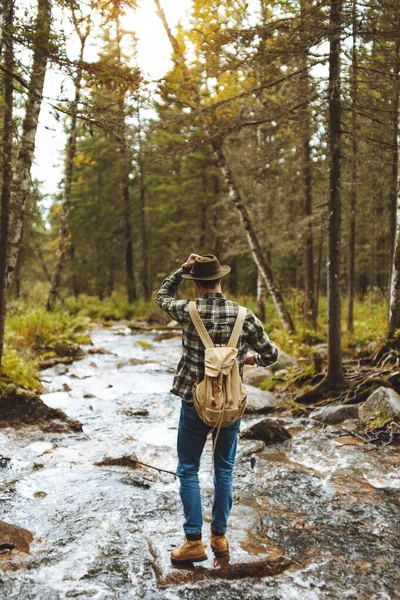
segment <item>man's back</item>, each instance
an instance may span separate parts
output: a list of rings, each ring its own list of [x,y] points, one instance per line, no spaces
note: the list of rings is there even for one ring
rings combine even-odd
[[[173,386],[171,391],[182,398],[187,402],[192,402],[193,391],[196,384],[204,378],[204,347],[191,320],[188,308],[189,300],[174,300],[173,296],[181,281],[180,270],[170,276],[165,279],[155,299],[156,303],[175,320],[182,325],[183,331],[182,339],[183,353],[175,374]],[[200,316],[212,340],[215,345],[227,345],[239,310],[239,304],[228,299],[221,292],[207,292],[200,298],[196,298],[196,306]],[[252,311],[248,309],[238,344],[238,356],[239,372],[242,377],[248,344],[258,354],[255,358],[256,364],[265,365],[275,362],[278,352],[276,347],[264,331],[262,324]]]

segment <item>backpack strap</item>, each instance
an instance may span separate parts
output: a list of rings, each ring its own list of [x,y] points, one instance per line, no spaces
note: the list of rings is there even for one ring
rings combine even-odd
[[[236,321],[229,340],[227,346],[231,347],[236,348],[238,343],[239,337],[243,327],[247,312],[246,308],[240,305]]]
[[[188,307],[190,316],[192,320],[194,326],[201,340],[206,348],[213,348],[214,345],[196,308],[196,304],[194,301],[190,301]]]

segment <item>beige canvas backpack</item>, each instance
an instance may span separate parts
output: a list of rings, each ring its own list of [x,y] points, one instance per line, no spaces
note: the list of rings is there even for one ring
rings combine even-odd
[[[237,359],[238,350],[237,345],[246,315],[246,307],[239,307],[239,312],[227,346],[215,346],[212,341],[197,310],[195,302],[189,302],[189,313],[195,328],[205,347],[204,378],[195,388],[193,400],[196,409],[199,416],[206,425],[218,429],[232,424],[244,413],[247,397],[247,393],[240,377]]]

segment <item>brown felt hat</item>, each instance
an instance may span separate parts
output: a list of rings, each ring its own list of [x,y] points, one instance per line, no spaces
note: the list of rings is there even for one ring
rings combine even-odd
[[[210,253],[199,258],[196,258],[192,266],[190,273],[181,275],[184,279],[199,280],[212,280],[221,278],[227,275],[232,269],[227,265],[220,265],[218,258]]]

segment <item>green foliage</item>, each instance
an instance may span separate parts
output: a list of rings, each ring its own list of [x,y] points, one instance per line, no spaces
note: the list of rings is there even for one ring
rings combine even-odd
[[[39,379],[40,373],[32,360],[28,359],[14,348],[6,346],[3,358],[2,370],[0,374],[0,392],[7,384],[12,383],[19,387],[40,391],[43,390]]]
[[[275,389],[277,385],[277,381],[273,378],[264,378],[260,383],[258,387],[263,390],[273,392]]]
[[[52,347],[52,344],[62,339],[68,340],[72,342],[76,341],[78,334],[81,334],[87,326],[88,322],[81,317],[71,317],[66,311],[59,311],[52,313],[46,312],[43,308],[39,307],[27,308],[24,309],[20,306],[16,313],[12,311],[8,314],[6,322],[6,330],[5,339],[6,347],[12,348],[28,358],[33,358]]]
[[[76,297],[69,297],[65,299],[64,304],[65,309],[72,315],[82,315],[88,317],[93,320],[107,321],[120,320],[141,320],[164,324],[169,320],[166,316],[155,304],[153,300],[149,301],[140,300],[132,303],[128,302],[124,293],[115,291],[109,297],[102,300],[95,296],[90,296],[83,294]]]
[[[59,311],[52,313],[48,313],[41,307],[29,307],[22,300],[11,304],[6,320],[5,339],[2,376],[0,380],[0,387],[10,382],[26,388],[40,390],[39,373],[37,365],[37,359],[44,354],[54,356],[79,356],[79,343],[90,343],[90,338],[84,332],[88,325],[88,320],[81,316],[72,316],[65,311]]]

